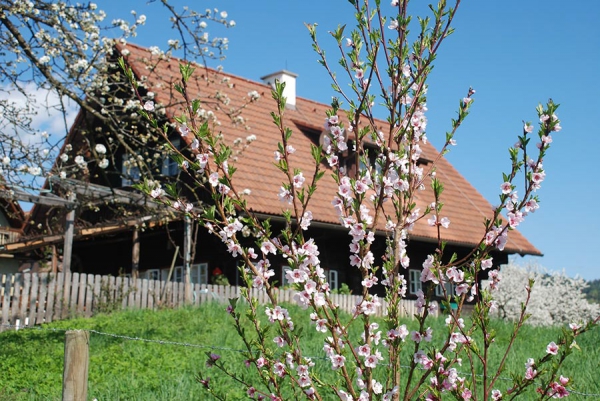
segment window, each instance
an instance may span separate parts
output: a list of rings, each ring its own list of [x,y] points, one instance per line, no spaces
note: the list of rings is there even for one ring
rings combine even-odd
[[[454,285],[451,283],[447,282],[445,283],[441,283],[436,286],[435,291],[435,295],[439,297],[443,297],[444,295],[442,285],[445,287],[447,296],[451,296],[454,295]]]
[[[161,271],[158,269],[148,269],[150,270],[146,270],[143,275],[143,278],[151,280],[160,280],[161,278]]]
[[[360,163],[359,167],[360,171],[367,170],[368,167],[372,168],[372,172],[380,176],[382,171],[380,164],[377,163],[377,156],[378,154],[376,148],[369,146],[364,145],[364,149],[365,149],[364,153],[360,158]],[[367,162],[368,166],[364,163]]]
[[[284,265],[282,265],[281,268],[281,285],[282,287],[291,285],[292,283],[288,280],[286,276],[286,272],[289,270],[292,270],[290,266]]]
[[[171,281],[178,282],[183,282],[183,266],[178,266],[173,269],[173,273],[171,279]]]
[[[136,162],[136,157],[129,154],[122,154],[122,165],[121,172],[122,176],[121,183],[121,187],[130,186],[135,183],[139,182],[141,178],[141,173],[139,168]]]
[[[190,272],[190,276],[191,274],[190,280],[192,284],[208,284],[208,263],[200,263],[191,265]]]
[[[330,290],[335,290],[339,288],[338,285],[338,271],[336,270],[327,270],[327,281],[329,284]]]
[[[163,176],[172,177],[176,176],[179,172],[179,167],[178,163],[169,156],[169,154],[165,154],[162,163],[161,169],[161,173]],[[171,140],[172,145],[177,149],[180,149],[181,143],[180,138],[175,138]]]
[[[409,270],[409,293],[412,294],[416,294],[418,290],[422,290],[422,284],[420,279],[421,273],[421,271],[417,270]]]

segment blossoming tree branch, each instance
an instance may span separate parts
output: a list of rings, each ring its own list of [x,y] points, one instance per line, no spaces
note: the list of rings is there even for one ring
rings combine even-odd
[[[231,146],[218,134],[196,118],[199,102],[189,99],[185,84],[195,72],[191,65],[181,65],[182,84],[178,89],[188,111],[177,118],[181,135],[191,137],[191,152],[176,155],[183,168],[196,178],[198,189],[209,193],[212,202],[196,215],[174,189],[147,182],[140,187],[155,198],[189,212],[224,243],[231,255],[244,261],[239,271],[248,288],[241,291],[247,306],[232,298],[228,311],[246,346],[246,366],[254,368],[261,381],[251,383],[234,374],[219,355],[210,353],[208,363],[245,386],[250,398],[281,400],[302,395],[308,399],[383,400],[442,399],[445,393],[459,399],[513,399],[533,385],[542,399],[566,397],[571,379],[558,374],[562,362],[572,351],[573,340],[596,322],[575,322],[544,350],[537,350],[510,384],[499,381],[516,336],[527,317],[528,295],[517,318],[514,333],[498,365],[490,365],[489,356],[496,334],[490,327],[490,318],[497,306],[493,296],[501,278],[496,269],[489,272],[490,288],[480,288],[477,274],[493,267],[492,249],[504,250],[510,232],[539,207],[537,192],[545,177],[543,165],[555,132],[562,130],[553,101],[537,107],[537,124],[526,122],[515,146],[509,150],[510,166],[499,185],[500,202],[484,222],[479,243],[464,257],[445,254],[444,230],[452,230],[452,224],[444,213],[444,183],[436,175],[436,164],[455,143],[454,137],[473,106],[476,90],[467,88],[440,151],[433,163],[425,168],[418,163],[427,135],[427,79],[439,48],[454,29],[450,27],[461,1],[449,6],[445,0],[431,7],[432,14],[415,22],[408,14],[408,1],[392,0],[395,13],[384,17],[379,2],[353,1],[357,27],[350,31],[345,25],[330,33],[339,50],[340,75],[318,43],[316,25],[307,25],[315,49],[337,92],[324,119],[325,134],[319,145],[312,145],[313,171],[300,171],[291,142],[292,130],[285,125],[285,84],[276,82],[272,94],[279,107],[270,115],[281,134],[274,161],[281,174],[281,185],[272,192],[281,202],[286,227],[274,233],[269,220],[261,220],[247,205],[245,194],[236,181]],[[312,222],[311,202],[326,172],[323,163],[328,163],[338,188],[331,205],[350,237],[348,265],[362,276],[361,300],[348,317],[339,313],[321,264],[318,242],[304,235]],[[323,382],[314,371],[314,361],[303,353],[293,315],[276,297],[272,259],[280,255],[290,266],[285,278],[296,292],[293,300],[302,308],[310,310],[314,329],[322,333],[323,353],[339,379],[334,383]],[[402,322],[400,301],[407,295],[407,280],[400,272],[415,262],[423,265],[421,280],[426,286],[416,294],[418,330],[409,331]],[[414,224],[423,219],[437,230],[437,249],[422,261],[410,261],[407,253]],[[432,294],[437,284],[442,284],[447,330],[433,333],[427,318],[439,308]],[[387,233],[385,256],[378,265],[371,248],[376,230],[382,227]],[[380,324],[373,317],[382,300],[371,289],[383,285],[388,312]],[[425,208],[416,207],[416,195],[430,185],[435,197]],[[265,291],[271,303],[263,310],[247,289]],[[339,161],[350,146],[359,169],[350,170]],[[374,112],[377,101],[385,105],[387,125],[381,129]],[[203,373],[199,380],[212,395],[222,397]],[[471,318],[462,317],[464,302],[475,302]],[[363,331],[358,339],[349,334],[353,324]],[[242,327],[246,317],[256,332],[252,335]],[[469,364],[469,376],[458,372],[462,362]],[[152,106],[140,113],[153,122]],[[264,312],[270,324],[264,328],[259,318]],[[455,293],[447,292],[445,282],[455,285]],[[242,240],[249,235],[254,241],[253,247]],[[534,284],[532,279],[525,289],[529,295]],[[477,371],[482,371],[482,381],[474,380]],[[133,73],[124,67],[135,86]]]

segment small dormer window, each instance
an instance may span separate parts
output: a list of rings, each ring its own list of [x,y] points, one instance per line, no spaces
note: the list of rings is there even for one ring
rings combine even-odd
[[[364,171],[368,169],[378,175],[381,175],[382,169],[381,165],[377,161],[378,157],[378,153],[375,147],[369,146],[364,146],[365,151],[363,155],[361,155],[359,164],[360,171]]]
[[[431,160],[423,157],[419,157],[416,164],[420,167],[424,167],[428,165],[434,161]]]

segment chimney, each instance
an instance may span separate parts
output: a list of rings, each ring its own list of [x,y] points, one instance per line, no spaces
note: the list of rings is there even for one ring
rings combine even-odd
[[[265,84],[270,85],[273,89],[275,86],[275,82],[277,81],[285,83],[285,88],[282,95],[286,98],[286,108],[291,109],[295,109],[296,105],[296,80],[297,74],[290,72],[286,70],[282,70],[277,72],[261,77],[261,79]]]

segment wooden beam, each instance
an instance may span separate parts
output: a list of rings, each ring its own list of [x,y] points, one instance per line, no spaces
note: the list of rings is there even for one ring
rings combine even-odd
[[[75,215],[75,208],[71,208],[66,217],[66,223],[64,239],[63,252],[63,273],[69,273],[71,269],[72,248],[74,235]],[[73,201],[76,199],[74,194],[69,194],[69,200]]]
[[[161,224],[161,221],[155,220],[151,220],[156,216],[147,216],[143,218],[131,220],[121,224],[88,228],[77,230],[74,234],[74,239],[80,239],[95,235],[107,234],[115,232],[127,230],[134,226],[144,223],[146,223],[148,228],[152,228]],[[7,253],[22,252],[28,250],[39,248],[46,245],[57,244],[64,241],[64,234],[57,234],[55,235],[47,236],[30,240],[25,240],[4,245],[0,245],[0,253]]]
[[[132,278],[137,279],[139,274],[138,269],[139,271],[140,250],[140,246],[139,229],[136,227],[133,232],[133,236],[132,240],[133,244],[132,249]]]
[[[22,201],[39,204],[51,206],[74,206],[75,202],[56,197],[52,197],[40,195],[34,195],[18,189],[12,190],[0,190],[0,197],[7,199],[15,201]]]

